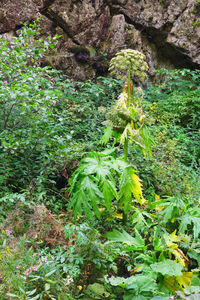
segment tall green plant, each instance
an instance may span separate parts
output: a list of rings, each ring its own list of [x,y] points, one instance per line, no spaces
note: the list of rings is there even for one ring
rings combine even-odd
[[[150,137],[147,129],[145,126],[145,116],[142,107],[142,90],[134,88],[132,79],[136,78],[143,82],[146,77],[146,72],[148,67],[143,54],[135,50],[127,49],[120,52],[111,60],[110,67],[111,74],[115,74],[124,81],[124,88],[118,99],[107,115],[108,120],[104,123],[108,126],[102,139],[102,143],[106,144],[113,135],[115,139],[114,143],[119,141],[124,147],[124,158],[127,162],[128,150],[128,142],[133,143],[139,147],[146,154],[150,153]]]
[[[89,153],[87,158],[83,159],[78,168],[73,175],[70,182],[71,186],[69,192],[71,196],[70,200],[69,207],[73,209],[75,216],[83,211],[89,216],[92,209],[98,218],[100,215],[98,206],[105,206],[108,210],[111,208],[113,199],[119,202],[119,206],[123,212],[123,219],[126,223],[128,214],[131,209],[131,202],[135,201],[141,204],[145,202],[142,193],[142,188],[140,180],[133,169],[128,163],[128,142],[133,142],[141,148],[146,153],[150,152],[148,132],[144,127],[144,122],[145,116],[142,109],[141,103],[141,99],[137,93],[133,91],[133,84],[131,80],[131,76],[136,75],[140,80],[144,80],[146,76],[147,65],[145,61],[145,56],[141,53],[137,51],[128,49],[120,52],[111,60],[110,69],[113,73],[120,73],[119,77],[125,80],[123,91],[115,105],[111,109],[108,115],[109,119],[107,121],[108,127],[102,139],[102,143],[106,144],[113,135],[124,147],[124,159],[117,159],[107,153]]]

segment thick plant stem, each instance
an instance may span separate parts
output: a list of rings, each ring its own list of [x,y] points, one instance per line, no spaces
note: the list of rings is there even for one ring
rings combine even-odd
[[[128,137],[127,137],[124,142],[124,159],[126,163],[128,160]],[[123,223],[126,224],[127,222],[128,216],[126,212],[124,210],[123,213]]]
[[[128,137],[127,137],[124,142],[124,159],[127,163],[128,158],[127,160],[128,154]]]
[[[127,223],[128,215],[127,213],[123,212],[123,220],[122,220],[124,225]]]

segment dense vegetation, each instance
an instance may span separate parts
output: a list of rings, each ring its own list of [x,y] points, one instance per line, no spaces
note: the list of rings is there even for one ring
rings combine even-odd
[[[139,81],[145,79],[146,65],[143,54],[130,50],[122,51],[111,63],[111,71],[116,71],[121,80],[100,77],[96,81],[76,82],[50,67],[41,67],[41,61],[46,53],[53,51],[57,38],[43,41],[36,30],[38,23],[24,27],[12,42],[0,38],[0,209],[1,230],[0,235],[0,299],[85,299],[163,300],[172,299],[200,299],[200,197],[200,176],[199,172],[200,156],[200,71],[183,69],[170,71],[163,69],[155,71],[155,85],[146,79],[142,89],[132,85],[132,75]]]

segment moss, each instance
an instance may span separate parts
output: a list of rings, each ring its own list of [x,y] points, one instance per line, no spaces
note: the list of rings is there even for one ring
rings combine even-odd
[[[89,52],[89,51],[85,46],[79,45],[74,45],[69,48],[69,49],[72,53],[76,53],[82,51]]]
[[[192,26],[200,28],[200,21],[196,21],[198,22],[194,22],[193,21]]]
[[[161,0],[160,3],[161,6],[165,6],[166,0]]]

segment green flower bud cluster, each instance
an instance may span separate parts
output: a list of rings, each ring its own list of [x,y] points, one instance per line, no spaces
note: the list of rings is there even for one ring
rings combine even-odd
[[[128,81],[130,75],[131,78],[137,77],[140,81],[144,81],[147,75],[146,74],[147,69],[148,71],[148,66],[145,60],[146,58],[144,54],[136,50],[129,49],[125,49],[117,53],[115,57],[111,59],[109,70],[110,71],[112,75],[114,75],[119,79],[123,81]]]
[[[143,115],[141,108],[138,102],[136,106],[132,102],[128,108],[125,104],[126,98],[126,94],[122,93],[119,97],[115,104],[110,110],[107,115],[107,125],[108,125],[112,126],[113,130],[121,134],[129,123],[133,124],[134,122],[135,126],[133,126],[138,128],[142,125],[140,123],[141,115]],[[123,104],[122,99],[122,98],[125,98]],[[138,99],[134,99],[135,102]]]

